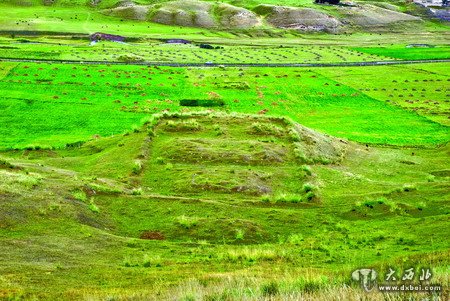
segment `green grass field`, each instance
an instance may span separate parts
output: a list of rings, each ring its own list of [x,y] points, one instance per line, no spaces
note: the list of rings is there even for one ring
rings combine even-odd
[[[411,66],[369,67],[363,69],[359,68],[343,68],[336,70],[321,69],[319,73],[325,76],[333,76],[341,83],[356,89],[369,96],[387,103],[407,110],[413,112],[444,125],[449,125],[450,102],[448,69],[447,64],[439,65],[420,64]],[[361,81],[360,78],[367,78],[367,81]],[[391,74],[387,78],[385,74]]]
[[[449,58],[449,47],[447,46],[428,48],[422,48],[406,47],[402,45],[396,45],[398,46],[384,47],[356,48],[354,50],[374,55],[389,57],[397,59],[417,60],[424,59],[445,59]]]
[[[2,116],[2,123],[11,125],[0,132],[2,148],[49,147],[61,147],[69,143],[89,140],[93,135],[108,136],[128,131],[134,126],[140,126],[144,117],[164,111],[195,111],[199,108],[179,106],[182,99],[222,99],[225,105],[211,108],[215,110],[290,117],[295,121],[328,134],[365,143],[400,145],[433,145],[445,143],[448,139],[447,119],[437,117],[442,123],[434,122],[400,106],[378,100],[367,95],[365,90],[361,91],[341,83],[343,78],[337,73],[330,79],[330,68],[312,70],[291,68],[281,69],[240,69],[234,68],[214,69],[151,68],[136,66],[86,66],[74,65],[21,63],[11,69],[11,64],[1,65],[10,70],[0,81]],[[433,97],[433,102],[442,102],[441,106],[428,104],[444,118],[448,110],[446,91],[441,91],[425,97]],[[373,72],[365,75],[373,89],[382,90],[384,83],[372,80],[378,70],[410,70],[409,67],[373,67]],[[446,90],[441,81],[436,83],[437,87]],[[445,82],[448,78],[444,75],[436,78]],[[348,76],[360,82],[361,76]],[[400,77],[409,78],[408,73],[400,73]],[[423,114],[428,116],[429,110],[424,110]],[[328,72],[326,77],[318,73]]]
[[[137,62],[141,61],[150,62],[189,63],[201,63],[212,62],[221,64],[232,63],[246,63],[250,64],[260,62],[289,63],[316,63],[349,62],[383,61],[390,58],[382,56],[369,55],[341,47],[325,46],[302,46],[278,47],[270,46],[257,48],[248,46],[229,46],[213,45],[213,47],[219,47],[223,49],[202,49],[197,45],[173,45],[158,41],[154,41],[150,45],[146,43],[140,43],[122,44],[110,42],[103,42],[90,46],[87,40],[75,42],[68,40],[58,43],[48,40],[38,45],[39,41],[19,39],[17,40],[7,40],[1,47],[1,57],[8,58],[34,59],[39,58],[46,60],[102,61],[109,62]]]

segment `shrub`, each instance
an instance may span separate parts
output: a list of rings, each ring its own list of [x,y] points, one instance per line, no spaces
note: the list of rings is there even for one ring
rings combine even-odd
[[[299,133],[293,129],[290,129],[289,132],[289,136],[292,142],[297,142],[301,141],[301,139]]]
[[[99,213],[100,211],[99,209],[95,204],[93,199],[91,199],[90,204],[88,207],[88,209],[95,213]]]
[[[190,217],[183,215],[178,217],[177,216],[176,222],[177,224],[186,229],[189,229],[197,225],[199,221],[200,220],[196,217]]]
[[[2,168],[13,169],[17,167],[7,161],[3,159],[0,159],[0,168]]]
[[[276,196],[275,199],[276,202],[286,202],[287,200],[287,195],[285,194],[280,194]]]
[[[135,161],[133,166],[132,171],[133,174],[137,175],[142,171],[143,165],[142,167],[142,162],[137,160],[138,161]]]
[[[225,134],[224,130],[222,128],[219,124],[214,124],[213,126],[213,130],[214,130],[217,136],[219,136]]]
[[[310,166],[306,165],[302,165],[301,168],[301,170],[305,172],[307,175],[311,176],[312,174],[312,172]]]
[[[294,245],[300,245],[301,243],[304,239],[302,235],[300,234],[291,234],[287,239],[287,243]]]
[[[74,198],[76,200],[80,201],[85,202],[87,201],[87,197],[86,193],[82,190],[80,189],[78,189],[72,192],[73,199]]]
[[[427,207],[426,203],[422,201],[423,202],[419,202],[417,206],[417,208],[418,210],[422,210]]]
[[[191,119],[192,120],[180,121],[175,121],[171,120],[167,121],[166,126],[166,130],[171,131],[197,131],[201,129],[201,125],[195,120]]]
[[[270,195],[266,195],[268,194],[261,196],[261,201],[267,203],[271,201],[271,199]]]
[[[428,176],[427,177],[427,181],[430,182],[434,182],[436,180],[434,175],[430,175]]]
[[[138,195],[142,195],[143,191],[142,188],[137,188],[133,189],[131,193],[136,196]]]
[[[97,193],[113,194],[117,194],[122,193],[122,190],[118,189],[119,188],[112,187],[105,185],[98,184],[94,183],[90,183],[85,185],[86,188],[92,190]]]
[[[317,199],[317,196],[314,191],[311,191],[307,192],[305,196],[305,200],[308,200],[306,201],[311,202]]]
[[[286,255],[286,253],[282,251],[277,251],[273,249],[261,246],[259,247],[252,247],[246,246],[241,248],[237,247],[232,248],[223,253],[219,253],[218,256],[220,260],[225,260],[231,262],[246,262],[269,261],[273,261],[284,258]]]
[[[236,237],[235,235],[236,240],[243,240],[244,238],[244,236],[245,232],[241,229],[237,229],[236,232]]]
[[[413,185],[407,185],[409,184],[405,185],[402,188],[403,191],[405,192],[409,192],[417,190],[417,187]]]
[[[275,197],[275,202],[290,203],[298,203],[302,201],[302,197],[298,195],[294,194],[287,194],[283,193],[278,195]]]
[[[386,201],[385,206],[386,204],[389,208],[389,210],[391,213],[395,213],[401,209],[399,208],[397,203],[393,201]]]
[[[272,281],[271,282],[264,284],[261,287],[261,294],[264,296],[273,296],[278,294],[279,292],[278,284],[276,282]]]
[[[256,122],[251,124],[250,131],[251,133],[259,135],[279,135],[282,133],[282,129],[278,126],[268,123],[260,122]]]
[[[417,190],[417,187],[415,185],[405,184],[404,186],[397,188],[393,189],[390,193],[394,193],[409,192]]]
[[[184,99],[180,100],[180,106],[193,107],[221,107],[225,106],[225,102],[221,99]]]
[[[303,192],[307,193],[312,191],[316,191],[317,189],[318,188],[314,185],[310,183],[305,183],[302,188]]]

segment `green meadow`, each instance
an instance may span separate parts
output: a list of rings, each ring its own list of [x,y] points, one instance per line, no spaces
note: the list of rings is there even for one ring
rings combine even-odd
[[[39,40],[41,39],[33,39],[4,39],[0,47],[2,58],[57,60],[89,61],[106,62],[126,62],[199,63],[213,62],[218,64],[237,63],[243,63],[252,64],[258,62],[291,63],[320,63],[380,61],[392,59],[384,56],[371,55],[345,48],[325,45],[321,46],[297,46],[269,45],[257,48],[249,46],[224,45],[209,45],[220,49],[203,49],[196,45],[187,45],[167,44],[161,41],[153,40],[147,43],[145,42],[122,44],[111,42],[102,42],[91,46],[86,39],[78,41],[67,40],[56,43],[54,39]]]
[[[399,81],[410,79],[414,87],[414,82],[409,76],[410,67],[405,66],[377,67],[350,70],[373,70],[363,75],[368,79],[361,82],[361,74],[341,76],[340,69],[332,76],[333,68],[313,69],[215,68],[189,69],[133,66],[81,65],[24,63],[17,64],[2,63],[3,77],[0,82],[2,114],[2,123],[10,125],[1,129],[1,145],[2,149],[39,146],[44,148],[61,147],[67,144],[91,139],[94,135],[107,136],[124,133],[134,126],[141,126],[145,118],[155,113],[180,111],[185,112],[198,110],[202,107],[181,106],[180,101],[184,99],[223,99],[223,105],[210,107],[215,111],[233,112],[287,116],[300,123],[331,135],[360,142],[373,144],[430,146],[445,143],[449,136],[447,127],[448,119],[444,118],[448,111],[446,75],[433,75],[437,80],[432,84],[441,91],[417,92],[425,100],[432,96],[435,100],[425,110],[415,111],[399,102],[399,93],[409,93],[398,90],[390,103],[380,97],[394,91],[383,91],[387,86],[382,79],[375,81],[377,71],[406,70],[399,74]],[[353,86],[352,79],[364,84],[364,89],[359,86]],[[365,89],[381,91],[376,94],[366,93]],[[419,79],[431,78],[425,74]],[[435,110],[440,118],[434,117]]]
[[[365,53],[373,55],[384,56],[393,58],[398,59],[417,60],[426,59],[445,59],[449,58],[449,47],[443,45],[439,47],[434,47],[434,45],[427,46],[421,47],[413,47],[415,46],[406,47],[403,45],[394,45],[386,47],[370,47],[364,48],[362,47],[354,48],[354,50]]]

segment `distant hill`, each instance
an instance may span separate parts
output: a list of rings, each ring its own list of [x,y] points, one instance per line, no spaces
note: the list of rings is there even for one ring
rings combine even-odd
[[[131,20],[176,26],[212,29],[217,30],[242,29],[255,29],[274,30],[278,29],[291,30],[302,32],[329,32],[334,33],[358,31],[377,31],[410,30],[417,27],[423,26],[423,20],[437,18],[432,14],[428,14],[417,4],[394,1],[379,2],[363,1],[343,3],[342,5],[321,5],[308,0],[296,1],[288,0],[272,1],[274,0],[222,1],[180,0],[174,1],[152,0],[121,1],[113,0],[77,0],[73,1],[65,0],[4,0],[2,5],[22,7],[47,6],[55,8],[74,8],[78,7],[84,11],[89,10],[117,18],[122,21]]]

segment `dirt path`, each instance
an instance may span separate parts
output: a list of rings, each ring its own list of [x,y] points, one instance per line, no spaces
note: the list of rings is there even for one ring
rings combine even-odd
[[[73,64],[96,65],[135,65],[154,66],[177,67],[257,67],[269,67],[273,68],[284,67],[347,67],[370,66],[401,65],[410,64],[433,63],[437,63],[450,62],[450,59],[418,60],[399,60],[383,61],[361,62],[349,62],[327,63],[270,63],[266,64],[258,63],[253,64],[239,63],[226,63],[222,64],[218,63],[178,63],[156,62],[148,62],[144,61],[140,62],[95,61],[58,60],[32,59],[8,58],[4,58],[0,57],[0,62],[17,62],[38,63]]]

